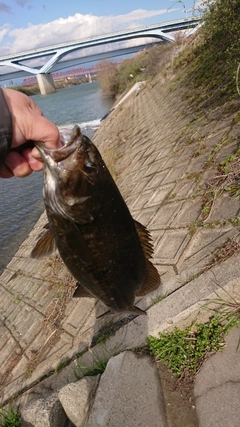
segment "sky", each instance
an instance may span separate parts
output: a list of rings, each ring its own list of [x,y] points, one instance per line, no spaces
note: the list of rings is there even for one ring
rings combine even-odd
[[[164,22],[168,21],[192,16],[192,9],[197,6],[199,0],[147,0],[62,0],[6,0],[0,2],[0,56],[56,44],[90,37],[141,26]]]
[[[175,1],[167,0],[150,0],[146,1],[142,0],[41,0],[6,0],[0,3],[0,55],[16,53],[26,50],[103,34],[125,29],[183,18],[192,14],[191,10],[196,2],[192,0]]]

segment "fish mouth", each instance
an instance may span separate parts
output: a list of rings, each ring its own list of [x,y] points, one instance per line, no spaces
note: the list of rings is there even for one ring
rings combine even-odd
[[[45,146],[42,142],[35,142],[36,147],[45,161],[48,157],[52,158],[54,162],[59,162],[66,159],[68,157],[81,145],[82,139],[82,134],[79,126],[76,125],[72,130],[67,129],[63,129],[59,131],[60,137],[58,143],[57,149],[50,149]]]

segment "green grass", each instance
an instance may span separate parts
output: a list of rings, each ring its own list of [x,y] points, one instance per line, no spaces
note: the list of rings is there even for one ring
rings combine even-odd
[[[240,217],[237,217],[230,219],[230,223],[234,225],[235,226],[239,226],[240,224]]]
[[[3,408],[0,408],[0,427],[16,427],[20,426],[20,418],[21,420],[20,414],[17,409],[14,409],[11,405],[10,408],[8,410]]]
[[[225,316],[215,315],[210,319],[208,323],[196,324],[188,327],[182,330],[177,327],[176,326],[172,332],[160,333],[158,337],[148,336],[147,340],[151,353],[155,356],[157,360],[160,360],[170,368],[174,376],[182,377],[187,372],[193,375],[196,374],[204,359],[211,353],[222,350],[224,345],[224,337],[229,331],[232,326],[236,326],[239,321],[239,317],[234,313],[229,313]]]
[[[74,368],[74,372],[75,376],[78,380],[86,376],[95,376],[100,374],[100,375],[104,372],[109,359],[117,354],[117,352],[114,352],[114,354],[110,354],[107,350],[103,350],[103,355],[100,356],[97,352],[92,352],[93,357],[92,362],[89,366],[85,362],[84,363],[82,357],[78,359],[75,367]]]

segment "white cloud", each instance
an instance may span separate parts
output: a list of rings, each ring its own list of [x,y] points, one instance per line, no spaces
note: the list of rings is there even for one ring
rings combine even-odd
[[[13,38],[13,42],[5,45],[4,54],[6,54],[6,47],[9,53],[15,53],[27,50],[56,44],[69,41],[100,35],[133,27],[143,25],[145,19],[155,16],[159,16],[167,12],[167,9],[153,10],[145,10],[139,9],[123,15],[113,16],[96,16],[89,14],[83,15],[78,13],[67,18],[60,18],[51,22],[35,25],[30,24],[25,28],[6,29],[4,28],[0,34],[4,37],[4,35],[8,35]]]
[[[0,43],[3,40],[4,36],[8,34],[10,30],[10,25],[8,24],[4,24],[4,25],[0,27]]]

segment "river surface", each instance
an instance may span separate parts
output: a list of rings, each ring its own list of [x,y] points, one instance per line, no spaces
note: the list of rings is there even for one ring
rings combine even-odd
[[[42,198],[43,176],[42,172],[30,174],[32,175],[23,179],[16,178],[6,179],[0,179],[0,274],[11,259],[34,225],[44,210],[44,206]],[[79,124],[84,134],[91,138],[94,132],[100,124],[100,119],[112,108],[113,100],[103,98],[97,82],[93,82],[67,88],[61,89],[52,94],[46,95],[37,95],[31,96],[35,103],[39,105],[45,116],[55,123],[60,128],[68,127],[72,128],[75,124]]]

